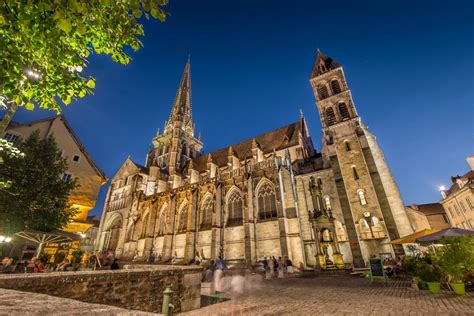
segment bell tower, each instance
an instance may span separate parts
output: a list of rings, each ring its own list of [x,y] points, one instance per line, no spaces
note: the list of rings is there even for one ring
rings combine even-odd
[[[356,267],[363,267],[371,256],[380,256],[384,254],[399,255],[403,254],[403,249],[391,246],[390,241],[413,232],[410,225],[399,191],[375,137],[362,122],[353,101],[344,73],[342,65],[318,50],[315,63],[311,74],[310,81],[314,94],[323,130],[323,145],[322,152],[325,162],[333,169],[339,198],[349,238],[351,249]]]

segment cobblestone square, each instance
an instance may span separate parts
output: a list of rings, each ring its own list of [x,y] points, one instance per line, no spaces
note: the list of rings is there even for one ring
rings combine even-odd
[[[474,298],[471,293],[464,296],[457,296],[448,291],[435,295],[426,290],[419,291],[411,288],[408,281],[391,281],[385,286],[380,280],[373,283],[369,280],[345,276],[305,277],[265,280],[257,279],[248,283],[248,288],[243,295],[229,299],[222,303],[212,305],[180,315],[337,315],[474,315]]]

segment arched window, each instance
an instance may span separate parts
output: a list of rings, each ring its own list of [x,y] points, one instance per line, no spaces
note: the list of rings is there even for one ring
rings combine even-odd
[[[272,185],[266,183],[259,189],[258,194],[258,200],[259,220],[267,220],[272,219],[277,217],[276,203],[275,192]]]
[[[158,234],[160,236],[165,234],[166,232],[166,211],[162,211],[159,219]]]
[[[183,233],[186,232],[187,228],[188,210],[188,208],[186,204],[182,209],[179,219],[178,228],[177,232],[179,233]]]
[[[365,195],[365,191],[363,190],[359,190],[357,191],[359,199],[361,205],[366,205],[367,203],[367,201]]]
[[[319,99],[321,100],[326,98],[330,96],[329,95],[327,87],[324,85],[320,85],[317,90],[318,90]]]
[[[358,180],[359,178],[359,176],[355,166],[352,166],[353,176],[355,180]]]
[[[235,226],[242,225],[243,223],[243,201],[241,196],[239,192],[235,191],[229,196],[227,203],[227,221],[226,226]]]
[[[345,142],[344,140],[344,144],[346,151],[351,151],[351,148],[350,143],[347,139]]]
[[[336,220],[334,221],[335,227],[337,240],[340,242],[346,241],[348,240],[346,232],[341,222],[340,222]]]
[[[324,199],[325,206],[327,210],[331,210],[332,208],[331,209],[331,204],[330,197],[329,196],[325,196]]]
[[[211,228],[212,226],[212,218],[213,208],[214,204],[212,199],[211,198],[207,198],[204,202],[201,207],[201,218],[199,230],[206,230]]]
[[[342,120],[345,120],[350,119],[350,114],[348,109],[345,103],[341,102],[343,103],[339,103],[338,106],[339,112]]]
[[[373,238],[381,238],[385,237],[385,231],[380,221],[377,217],[373,216],[372,217],[371,219],[372,223],[372,230]]]
[[[331,83],[331,88],[333,92],[333,94],[338,94],[342,91],[341,90],[338,80],[332,80]]]
[[[328,126],[333,125],[336,121],[336,119],[334,111],[332,108],[333,107],[327,107],[325,111],[326,125]]]
[[[321,178],[318,178],[317,181],[318,186],[322,187],[322,182]]]
[[[372,233],[369,225],[366,220],[367,219],[361,218],[359,221],[359,226],[360,238],[363,239],[371,239],[372,237]]]

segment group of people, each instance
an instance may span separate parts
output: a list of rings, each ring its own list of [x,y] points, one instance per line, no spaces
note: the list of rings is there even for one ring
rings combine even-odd
[[[294,273],[294,269],[292,261],[286,256],[282,257],[278,257],[278,260],[274,256],[268,257],[270,258],[265,257],[262,261],[263,266],[265,270],[265,276],[267,280],[274,277],[282,278],[286,275],[290,275]]]

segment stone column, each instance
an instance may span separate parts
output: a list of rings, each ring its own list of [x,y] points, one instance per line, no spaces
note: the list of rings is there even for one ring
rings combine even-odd
[[[221,244],[222,225],[223,221],[222,216],[223,215],[222,208],[223,207],[222,202],[222,184],[218,183],[216,188],[215,203],[215,222],[212,229],[212,236],[211,255],[211,259],[217,259],[220,254]]]
[[[191,211],[190,218],[188,218],[188,223],[191,225],[188,225],[188,229],[186,233],[186,241],[184,257],[184,261],[187,263],[191,262],[194,259],[196,250],[196,240],[197,224],[198,220],[197,220],[198,198],[198,190],[194,189],[192,192],[191,205]]]
[[[172,254],[173,243],[174,231],[175,216],[176,210],[176,195],[174,194],[173,193],[171,201],[171,205],[169,209],[169,216],[167,216],[167,221],[166,226],[167,226],[165,230],[163,246],[163,257],[162,261],[166,262],[170,260],[171,260]]]

